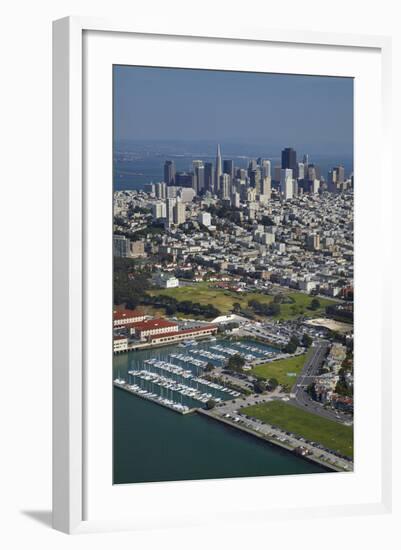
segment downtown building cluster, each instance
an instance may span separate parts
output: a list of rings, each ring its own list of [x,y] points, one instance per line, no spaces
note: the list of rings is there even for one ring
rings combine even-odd
[[[250,160],[247,169],[237,168],[232,160],[223,159],[218,145],[215,164],[193,160],[193,171],[185,174],[176,171],[173,161],[166,161],[164,182],[146,184],[143,191],[116,191],[114,207],[115,222],[122,217],[123,225],[114,224],[120,235],[115,235],[114,255],[139,258],[149,256],[156,259],[170,258],[178,274],[189,267],[185,264],[190,257],[190,269],[194,270],[199,281],[208,270],[240,277],[246,275],[261,283],[270,282],[309,293],[313,291],[330,296],[341,296],[353,286],[353,178],[346,179],[343,166],[338,166],[329,172],[327,181],[322,178],[319,167],[309,162],[307,155],[298,163],[296,151],[288,147],[282,151],[280,166],[272,169],[270,160],[260,159]],[[139,240],[129,238],[152,224],[161,225],[165,230],[156,236],[150,234]]]

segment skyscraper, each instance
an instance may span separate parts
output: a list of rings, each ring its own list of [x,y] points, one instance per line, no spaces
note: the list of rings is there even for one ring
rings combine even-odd
[[[230,198],[230,193],[231,179],[229,175],[224,173],[220,176],[220,195],[222,200],[229,200]]]
[[[293,198],[293,173],[291,169],[285,168],[287,169],[281,169],[280,188],[281,192],[284,196],[284,199],[287,200]]]
[[[184,203],[180,201],[176,201],[176,203],[173,208],[173,221],[174,225],[180,225],[184,223],[185,223],[186,219],[185,212],[185,205]]]
[[[206,162],[204,166],[204,182],[205,190],[208,191],[213,192],[214,190],[214,176],[213,163],[210,162]]]
[[[218,192],[220,189],[220,177],[222,174],[222,160],[221,155],[220,146],[218,143],[217,147],[216,160],[215,177],[216,191]]]
[[[281,168],[284,169],[291,169],[293,173],[293,176],[296,177],[297,173],[297,157],[296,152],[294,149],[290,148],[286,148],[282,151],[281,156]]]
[[[203,193],[205,189],[205,168],[202,162],[201,166],[199,163],[195,168],[195,173],[196,179],[195,177],[196,188],[195,190],[197,195],[199,195]]]
[[[165,199],[166,197],[166,183],[162,182],[160,182],[155,184],[155,190],[156,198],[161,199]]]
[[[265,177],[271,178],[271,164],[270,160],[262,160],[262,175],[263,179]]]
[[[260,194],[267,200],[271,198],[271,178],[269,177],[265,177],[262,179],[261,186],[261,190]]]
[[[303,180],[305,177],[305,167],[304,163],[300,162],[298,162],[297,178],[301,180]]]
[[[174,221],[174,208],[176,204],[177,200],[176,198],[168,198],[166,201],[166,219],[167,227],[171,227],[173,225]]]
[[[167,160],[164,165],[164,182],[168,185],[175,185],[176,170],[174,161],[171,161]]]
[[[261,175],[260,170],[261,169],[257,168],[255,170],[251,170],[249,174],[251,187],[252,186],[255,190],[257,195],[260,194],[260,185]]]
[[[130,240],[125,237],[126,236],[120,235],[114,235],[113,238],[113,242],[114,256],[119,257],[129,257],[130,255]]]
[[[234,161],[229,159],[223,161],[223,173],[229,174],[232,181],[234,178]]]

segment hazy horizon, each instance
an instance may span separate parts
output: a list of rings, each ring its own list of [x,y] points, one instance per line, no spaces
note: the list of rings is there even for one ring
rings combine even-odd
[[[114,146],[126,144],[175,144],[187,152],[189,146],[203,146],[209,155],[211,145],[219,143],[228,150],[226,154],[258,154],[278,156],[284,147],[293,147],[300,154],[353,155],[353,80],[349,78],[216,71],[192,69],[177,69],[125,66],[114,66]]]

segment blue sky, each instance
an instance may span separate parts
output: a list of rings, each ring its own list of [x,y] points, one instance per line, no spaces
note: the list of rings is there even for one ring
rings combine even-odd
[[[273,150],[291,146],[300,151],[313,151],[317,153],[352,154],[353,140],[353,80],[348,78],[306,76],[180,69],[164,69],[148,67],[114,66],[114,141],[127,140],[205,140],[214,142],[257,143]]]

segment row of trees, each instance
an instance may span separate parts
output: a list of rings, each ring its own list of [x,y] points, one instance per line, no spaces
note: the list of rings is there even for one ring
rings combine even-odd
[[[115,305],[126,304],[126,308],[135,309],[141,303],[145,291],[150,288],[150,273],[145,269],[141,270],[132,259],[124,258],[115,258],[113,274],[114,284],[113,292]],[[131,273],[135,273],[134,277]]]
[[[279,315],[281,311],[280,303],[271,302],[273,303],[263,303],[255,299],[248,300],[249,307],[251,307],[255,313],[262,315],[268,316],[272,316]]]
[[[167,315],[173,315],[178,312],[186,314],[190,314],[200,316],[211,319],[220,315],[221,311],[211,304],[202,304],[190,301],[189,300],[179,301],[172,297],[163,295],[153,296],[145,295],[143,298],[143,303],[155,306],[156,307],[165,309]]]

